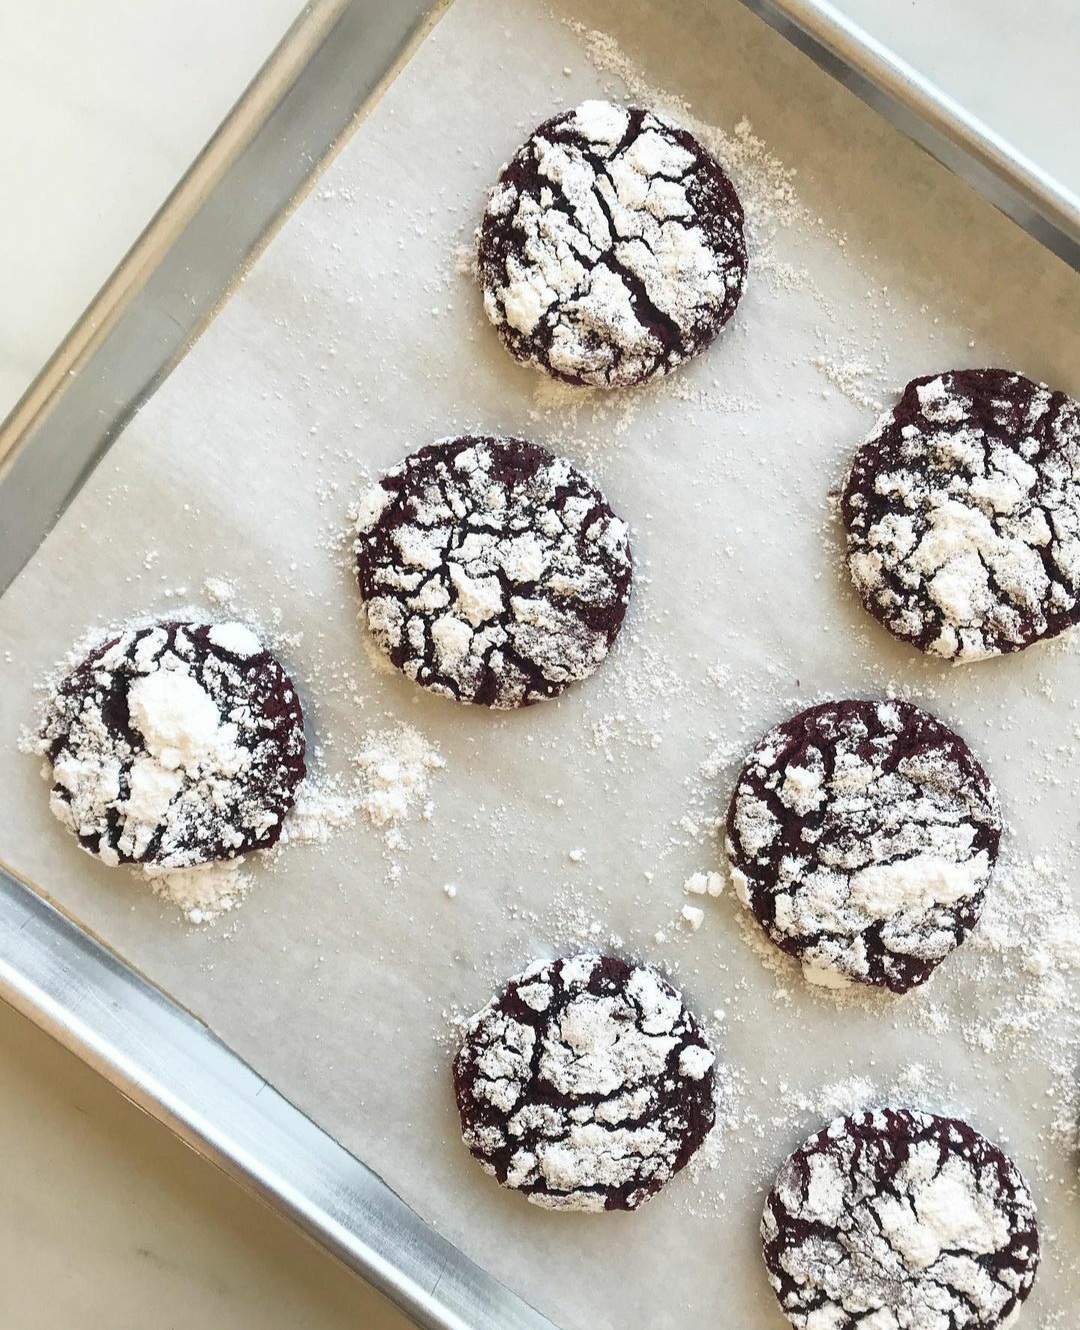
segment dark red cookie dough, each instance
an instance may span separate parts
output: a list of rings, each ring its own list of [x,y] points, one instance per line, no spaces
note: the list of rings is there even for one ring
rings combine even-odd
[[[512,438],[462,436],[432,444],[410,455],[361,498],[356,530],[357,573],[367,622],[376,642],[400,671],[435,693],[496,708],[515,708],[554,697],[570,684],[591,675],[605,658],[622,625],[630,593],[632,567],[627,527],[612,511],[602,493],[568,462],[535,444]]]
[[[847,700],[816,705],[773,728],[755,747],[738,778],[727,817],[727,846],[735,888],[777,947],[802,961],[808,979],[839,987],[852,980],[901,992],[926,981],[943,958],[961,943],[978,919],[998,848],[1002,823],[995,789],[964,741],[942,723],[908,702]]]
[[[167,622],[123,633],[93,650],[59,685],[49,705],[40,741],[52,785],[51,808],[86,850],[109,864],[136,863],[167,869],[192,867],[274,845],[305,773],[304,720],[296,689],[278,662],[244,625]]]
[[[672,987],[653,969],[609,957],[587,954],[533,965],[509,983],[504,992],[464,1024],[462,1045],[454,1064],[454,1083],[465,1143],[484,1168],[504,1186],[522,1191],[531,1202],[548,1209],[594,1211],[638,1208],[686,1164],[705,1139],[714,1122],[713,1055],[696,1022]]]
[[[894,409],[882,417],[856,455],[843,493],[842,512],[848,539],[848,565],[865,607],[894,635],[931,654],[963,662],[1014,651],[1055,636],[1080,621],[1080,402],[1008,370],[957,370],[911,381]]]
[[[788,1319],[797,1330],[989,1330],[1004,1326],[1031,1290],[1039,1260],[1039,1241],[1034,1204],[1023,1177],[1008,1156],[962,1121],[900,1108],[884,1108],[831,1122],[795,1152],[780,1171],[765,1206],[762,1228],[763,1252],[771,1284]]]
[[[729,178],[693,135],[655,112],[592,100],[545,122],[528,138],[499,176],[478,231],[478,266],[486,311],[513,356],[566,382],[601,387],[628,386],[662,375],[707,348],[733,313],[743,292],[747,268],[742,207]]]

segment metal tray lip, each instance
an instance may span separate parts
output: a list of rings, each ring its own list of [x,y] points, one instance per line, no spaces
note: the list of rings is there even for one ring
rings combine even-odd
[[[1036,163],[921,72],[827,0],[739,0],[744,5],[924,149],[1074,270],[1080,271],[1080,196]]]
[[[29,886],[0,868],[0,996],[68,1047],[135,1102],[378,1288],[420,1324],[433,1330],[554,1330],[553,1325],[430,1229],[380,1179],[289,1103],[197,1020]],[[1080,269],[1080,200],[825,0],[740,0],[745,5],[1074,268]],[[183,231],[346,15],[379,8],[379,0],[311,0],[224,124],[0,429],[0,492],[8,478],[4,465],[49,429],[58,400],[79,392],[79,371],[91,365],[104,340],[172,252],[164,237]],[[168,1045],[162,1031],[191,1042],[209,1079],[169,1086],[167,1059],[156,1062],[149,1050]],[[246,1117],[255,1140],[246,1146],[214,1113],[216,1076],[251,1092]],[[274,1121],[307,1138],[309,1152],[274,1157],[262,1135]],[[76,959],[84,971],[82,983],[68,992],[58,981]],[[137,1005],[146,1024],[125,1043],[123,1021]],[[396,1251],[386,1251],[386,1232],[408,1235]],[[429,0],[428,10],[436,15],[453,0]],[[391,77],[398,64],[391,60],[379,77]],[[162,374],[190,342],[185,337]],[[327,1165],[321,1174],[312,1161],[321,1157]]]

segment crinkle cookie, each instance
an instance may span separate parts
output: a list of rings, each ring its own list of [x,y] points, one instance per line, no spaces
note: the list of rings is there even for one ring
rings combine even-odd
[[[437,694],[504,710],[552,698],[599,668],[620,630],[629,600],[632,572],[628,527],[612,511],[602,493],[567,461],[521,439],[464,436],[437,442],[410,455],[361,498],[356,533],[357,572],[367,624],[377,644],[406,676]]]
[[[548,1209],[586,1211],[633,1210],[656,1193],[687,1163],[708,1134],[714,1122],[714,1056],[698,1026],[673,988],[653,969],[590,953],[534,964],[463,1026],[462,1044],[454,1065],[454,1081],[465,1143],[482,1166],[504,1186],[521,1191],[533,1203]]]
[[[883,416],[857,453],[842,496],[851,578],[866,608],[894,635],[928,653],[961,663],[1010,652],[1057,635],[1080,621],[1080,402],[1015,373],[999,369],[952,371],[911,381],[893,410]]]
[[[835,988],[857,981],[901,992],[926,981],[939,963],[964,940],[979,918],[999,844],[1001,820],[996,791],[964,741],[941,722],[908,702],[847,700],[819,704],[776,726],[754,747],[737,781],[727,817],[727,847],[735,890],[776,945],[802,962],[807,979]]]
[[[45,774],[52,784],[51,809],[85,849],[108,864],[135,863],[168,870],[192,867],[274,845],[306,771],[303,712],[292,680],[250,629],[239,623],[206,624],[166,622],[129,631],[98,646],[62,680],[50,701],[38,746],[47,758]]]
[[[888,1107],[831,1122],[796,1151],[781,1169],[766,1203],[761,1231],[769,1280],[787,1317],[796,1330],[990,1330],[1007,1325],[1031,1289],[1039,1262],[1039,1241],[1033,1197],[1013,1161],[961,1120]]]
[[[545,122],[529,137],[502,172],[489,200],[478,234],[478,265],[486,312],[513,356],[567,383],[600,387],[629,386],[662,375],[706,349],[732,315],[743,293],[747,269],[742,207],[729,178],[693,135],[656,112],[590,100]]]

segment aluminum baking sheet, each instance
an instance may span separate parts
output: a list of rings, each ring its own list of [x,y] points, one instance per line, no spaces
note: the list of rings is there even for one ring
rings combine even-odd
[[[782,1324],[762,1275],[755,1236],[764,1186],[789,1149],[832,1107],[890,1092],[963,1113],[1014,1151],[1041,1201],[1047,1251],[1029,1322],[1068,1325],[1080,1242],[1068,1085],[1075,958],[1068,947],[1078,801],[1074,704],[1080,664],[1071,642],[962,670],[915,658],[868,622],[844,584],[828,493],[878,407],[913,374],[963,363],[1006,363],[1078,393],[1080,292],[1074,275],[731,0],[663,7],[589,0],[569,7],[456,0],[177,371],[130,425],[0,606],[3,830],[0,857],[195,1014],[459,1247],[564,1327],[678,1327],[718,1318],[748,1330]],[[199,605],[206,578],[228,579],[242,611],[270,632],[303,691],[323,772],[346,774],[366,735],[404,721],[439,747],[446,767],[431,778],[432,817],[408,824],[397,848],[360,819],[323,846],[289,846],[225,925],[192,931],[129,877],[93,865],[52,821],[33,760],[13,753],[41,675],[89,625]],[[989,925],[923,992],[903,1001],[836,1004],[754,949],[730,898],[711,903],[700,933],[678,928],[684,879],[721,859],[706,822],[721,810],[739,754],[768,724],[819,696],[888,690],[915,696],[965,732],[999,783],[1008,816],[1008,860]],[[604,91],[641,99],[687,98],[752,207],[754,263],[746,299],[718,346],[663,385],[616,397],[560,392],[510,362],[487,324],[460,257],[494,174],[528,129],[556,109]],[[503,718],[430,699],[376,667],[365,647],[344,540],[348,502],[364,481],[430,437],[472,427],[532,435],[586,466],[633,525],[639,578],[628,628],[603,671],[558,703]],[[450,1013],[474,1008],[528,959],[586,942],[664,963],[716,1031],[726,1069],[723,1119],[704,1163],[636,1215],[549,1216],[494,1188],[458,1143],[448,1075]]]

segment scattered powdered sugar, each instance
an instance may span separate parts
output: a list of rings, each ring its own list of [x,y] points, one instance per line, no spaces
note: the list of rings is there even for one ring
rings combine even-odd
[[[394,728],[370,733],[354,758],[360,776],[358,809],[375,829],[383,830],[396,827],[417,811],[423,819],[431,816],[431,805],[428,795],[431,774],[443,770],[445,763],[437,748],[413,727],[403,724]]]
[[[958,1091],[955,1085],[947,1082],[926,1063],[916,1061],[900,1065],[887,1077],[869,1073],[855,1073],[834,1081],[825,1081],[808,1086],[794,1086],[787,1076],[781,1076],[776,1083],[774,1097],[777,1120],[787,1123],[803,1118],[820,1121],[863,1113],[885,1102],[903,1103],[909,1108],[927,1112],[940,1111],[958,1105]]]
[[[361,822],[380,835],[389,864],[388,875],[394,882],[402,876],[402,865],[396,854],[404,847],[404,826],[412,820],[429,821],[434,809],[429,787],[433,776],[445,769],[445,761],[436,745],[411,725],[400,724],[366,732],[347,756],[351,770],[347,776],[316,775],[306,782],[283,829],[282,844],[326,845],[338,831]]]
[[[979,927],[971,936],[970,953],[975,963],[965,977],[965,986],[977,986],[981,996],[976,1012],[960,993],[951,1019],[934,1006],[922,1015],[932,1029],[940,1019],[949,1019],[972,1049],[1012,1062],[1018,1059],[1037,1061],[1048,1068],[1055,1079],[1049,1095],[1057,1109],[1050,1129],[1071,1153],[1080,1143],[1080,1088],[1076,1076],[1076,1057],[1080,1042],[1080,914],[1073,900],[1073,875],[1045,857],[1028,861],[1009,859],[999,864]]]
[[[1010,954],[1016,957],[1023,972],[1035,979],[1063,980],[1068,971],[1080,969],[1080,914],[1074,904],[1068,874],[1043,856],[1028,863],[1004,862],[995,876],[995,889],[988,897],[980,927],[973,939],[974,949],[993,953],[999,957]]]

